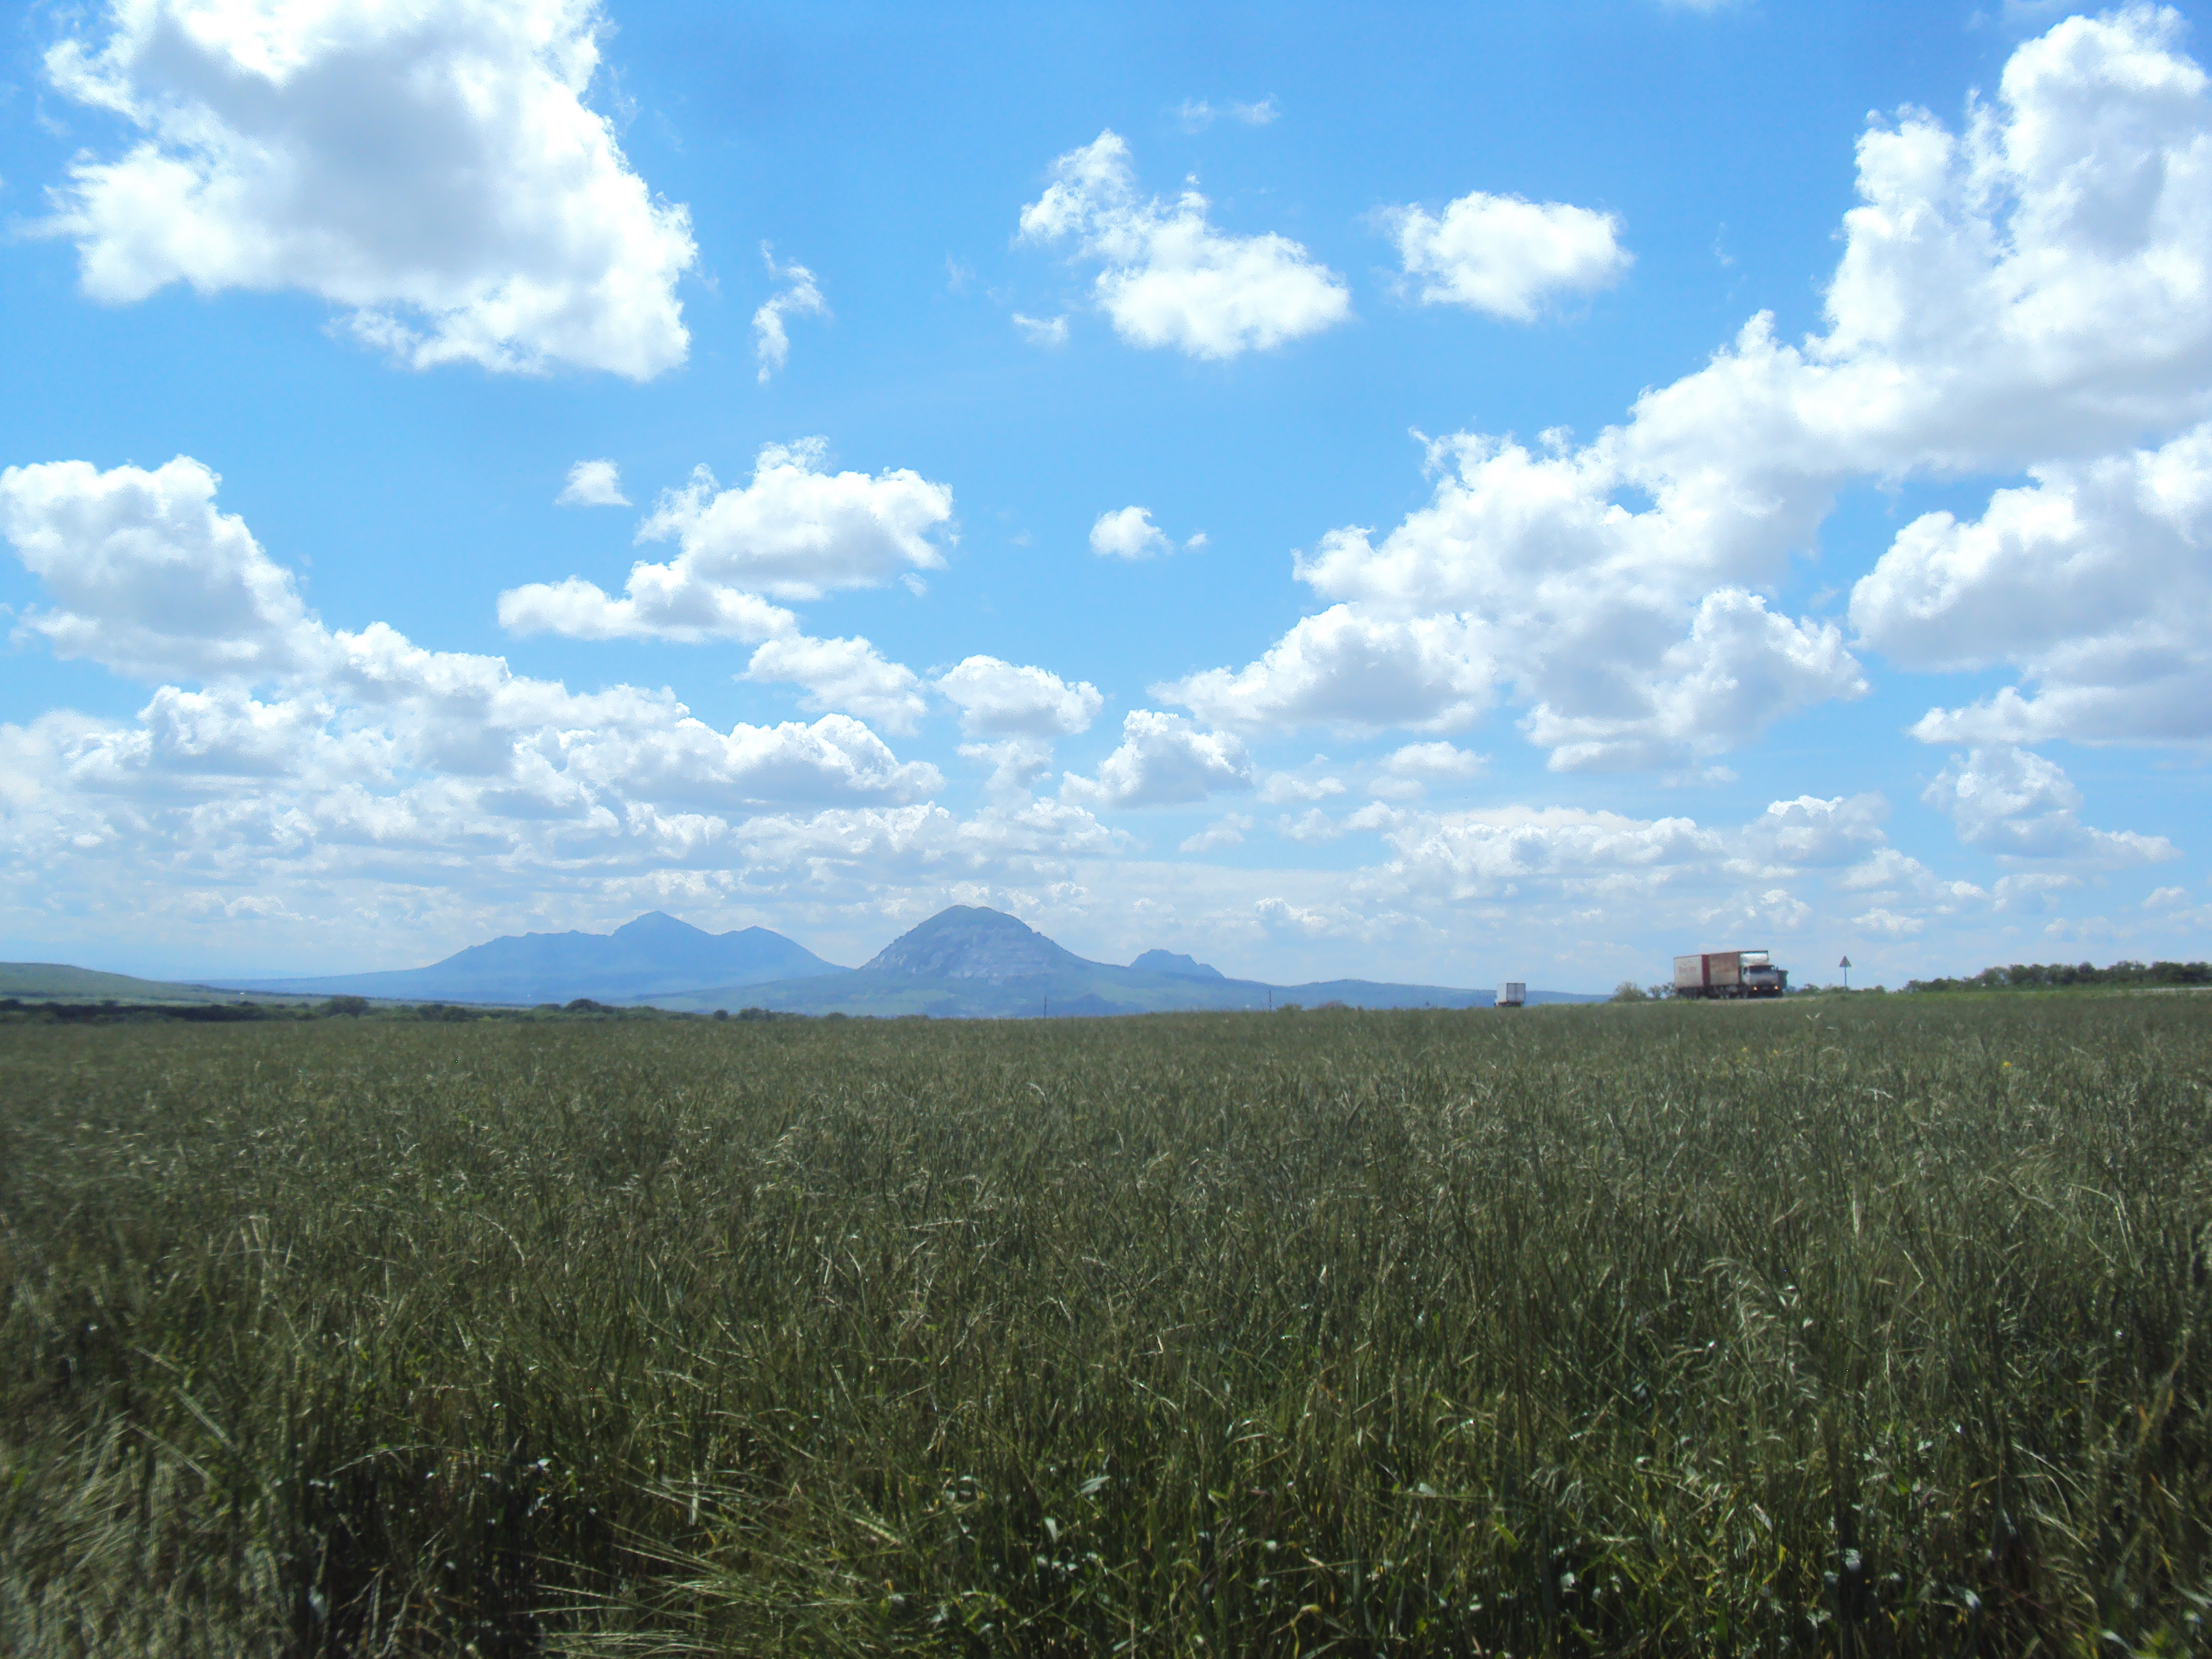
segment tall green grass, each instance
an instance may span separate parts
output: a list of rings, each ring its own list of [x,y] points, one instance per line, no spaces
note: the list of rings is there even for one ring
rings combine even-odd
[[[0,1650],[25,1655],[920,1653],[2195,1653],[2212,1649],[2212,1010],[2172,1000],[1158,1017],[1120,1022],[0,1027]]]

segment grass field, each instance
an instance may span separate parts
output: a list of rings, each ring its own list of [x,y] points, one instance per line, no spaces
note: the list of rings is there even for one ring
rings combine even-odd
[[[0,1650],[21,1655],[842,1653],[2184,1653],[2212,1651],[2212,1009],[2191,1000],[2050,996],[1042,1022],[277,1023],[221,1027],[0,1025]]]

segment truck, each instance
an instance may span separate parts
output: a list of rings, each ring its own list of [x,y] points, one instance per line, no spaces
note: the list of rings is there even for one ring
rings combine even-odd
[[[1507,981],[1501,984],[1495,995],[1494,1003],[1497,1007],[1522,1007],[1526,1002],[1526,981]]]
[[[1781,996],[1787,989],[1787,972],[1772,965],[1770,952],[1765,949],[1729,951],[1675,957],[1673,995],[1680,998],[1732,999]]]

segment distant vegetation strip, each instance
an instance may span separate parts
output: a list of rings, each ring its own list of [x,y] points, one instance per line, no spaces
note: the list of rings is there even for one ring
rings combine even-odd
[[[1909,981],[1905,989],[1912,992],[1984,990],[2039,990],[2078,987],[2115,987],[2136,988],[2212,986],[2212,963],[2160,961],[2148,964],[2124,959],[2103,969],[2087,962],[2077,964],[2014,964],[2006,967],[1990,967],[1972,976]]]

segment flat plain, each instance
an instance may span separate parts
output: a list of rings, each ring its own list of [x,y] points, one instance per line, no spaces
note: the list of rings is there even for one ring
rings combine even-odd
[[[1492,1011],[1190,1015],[1036,1022],[293,1019],[224,1025],[0,1024],[0,1649],[16,1655],[924,1653],[2196,1653],[2212,1650],[2212,1007],[2194,999],[2022,994]]]

